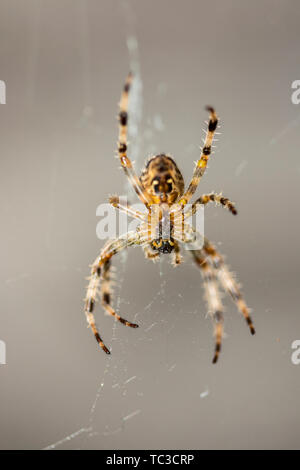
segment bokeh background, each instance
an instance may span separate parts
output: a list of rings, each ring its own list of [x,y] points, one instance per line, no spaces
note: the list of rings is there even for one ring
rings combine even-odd
[[[7,103],[0,106],[1,152],[0,160],[1,260],[0,276],[1,304],[0,339],[7,344],[7,365],[0,365],[0,448],[5,449],[84,449],[183,448],[210,449],[299,448],[300,424],[299,398],[300,367],[291,363],[292,342],[300,337],[299,296],[299,139],[300,107],[291,102],[291,83],[299,78],[300,4],[295,0],[238,1],[226,0],[211,2],[195,0],[138,1],[68,0],[0,0],[0,77],[7,85]],[[139,330],[127,329],[104,315],[100,306],[96,311],[97,321],[106,343],[113,349],[111,358],[102,354],[86,324],[82,303],[89,267],[104,242],[96,238],[96,207],[113,193],[126,194],[127,186],[115,155],[117,136],[117,109],[121,88],[129,68],[134,68],[140,87],[132,114],[139,128],[132,129],[131,150],[139,170],[150,153],[170,152],[188,181],[198,155],[206,119],[205,104],[215,105],[223,124],[217,147],[197,194],[219,190],[236,202],[240,213],[236,219],[217,206],[205,209],[205,233],[217,244],[242,283],[247,303],[252,307],[257,334],[253,338],[230,300],[226,298],[226,337],[219,364],[212,366],[213,343],[211,322],[207,316],[200,275],[186,252],[186,263],[174,270],[166,256],[158,265],[145,260],[141,249],[136,248],[115,260],[117,271],[114,304],[123,315],[140,323]]]

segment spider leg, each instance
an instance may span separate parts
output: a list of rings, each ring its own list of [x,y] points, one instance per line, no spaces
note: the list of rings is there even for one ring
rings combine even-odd
[[[214,202],[218,205],[221,205],[228,210],[234,215],[237,215],[237,211],[234,204],[227,198],[222,196],[221,194],[209,193],[211,194],[205,194],[199,197],[192,205],[191,209],[187,210],[184,214],[184,218],[187,219],[192,216],[197,212],[199,204],[200,205],[205,205],[209,203],[210,202]]]
[[[131,73],[128,76],[124,86],[120,101],[119,122],[119,131],[118,152],[120,161],[126,175],[129,179],[135,191],[142,202],[148,207],[151,203],[152,200],[145,190],[141,182],[134,169],[131,161],[127,155],[127,133],[128,111],[128,98],[129,92],[133,77]]]
[[[111,261],[109,258],[103,265],[101,277],[101,295],[102,305],[105,310],[108,314],[113,316],[120,322],[125,325],[137,329],[138,325],[130,322],[119,315],[115,311],[110,305],[111,297],[110,281],[111,281],[110,277],[110,273]]]
[[[218,118],[213,108],[211,106],[206,108],[210,113],[210,117],[209,122],[204,144],[200,158],[197,163],[194,171],[192,179],[189,185],[187,190],[177,203],[183,205],[187,204],[195,192],[202,176],[204,175],[211,152],[212,143],[213,139],[217,126],[218,122]]]
[[[206,260],[205,253],[201,250],[196,250],[191,252],[198,267],[200,268],[204,284],[206,295],[205,295],[208,305],[209,313],[212,319],[214,327],[215,347],[215,352],[212,363],[217,363],[221,350],[223,334],[223,306],[221,301],[217,282],[214,271],[210,265]]]
[[[249,327],[251,334],[255,334],[255,329],[253,325],[252,319],[250,315],[249,310],[242,296],[241,292],[237,283],[228,269],[224,262],[223,258],[217,251],[213,245],[209,240],[205,239],[204,246],[204,250],[208,256],[214,268],[219,280],[223,287],[225,291],[229,293],[236,305],[238,309],[244,317]]]
[[[101,269],[100,267],[96,269],[92,273],[89,279],[89,283],[85,299],[85,312],[87,321],[93,332],[97,341],[106,354],[110,354],[109,349],[105,345],[99,333],[95,323],[95,318],[93,312],[97,298],[99,288],[100,280]]]
[[[135,232],[128,232],[126,236],[122,236],[117,239],[110,241],[105,245],[100,254],[92,265],[91,270],[91,276],[90,276],[85,299],[85,312],[87,321],[93,332],[97,341],[102,349],[108,354],[110,354],[110,352],[104,343],[97,329],[93,312],[99,292],[101,281],[103,281],[105,285],[101,288],[102,300],[102,304],[107,312],[117,318],[122,323],[127,324],[135,328],[137,325],[131,323],[116,314],[110,306],[109,273],[110,261],[113,256],[129,246],[136,245],[142,245],[145,241],[145,233],[141,231]]]
[[[152,249],[151,245],[149,244],[147,244],[143,246],[144,254],[145,252],[145,257],[148,259],[152,259],[153,262],[155,262],[159,259],[160,255],[161,254],[157,251]]]
[[[172,264],[175,266],[180,265],[182,261],[182,257],[180,253],[180,248],[179,244],[175,239],[174,241],[174,246],[173,257]]]
[[[122,204],[119,197],[117,196],[111,196],[109,200],[110,204],[117,209],[136,219],[138,219],[142,221],[145,221],[146,217],[146,215],[139,211],[134,210],[128,205]]]

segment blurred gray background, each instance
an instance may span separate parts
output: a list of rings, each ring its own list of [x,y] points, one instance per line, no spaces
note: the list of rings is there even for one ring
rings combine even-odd
[[[0,0],[0,79],[7,83],[7,105],[0,105],[1,153],[1,269],[0,273],[1,307],[0,339],[7,344],[7,365],[0,365],[0,448],[5,449],[41,449],[52,445],[58,449],[200,448],[207,449],[299,448],[300,424],[299,398],[300,367],[291,363],[292,341],[300,339],[299,292],[299,140],[300,106],[291,103],[291,83],[299,78],[300,5],[297,0],[232,1],[180,1],[26,0]],[[219,364],[212,366],[213,340],[199,273],[186,252],[186,263],[174,270],[166,255],[158,265],[145,260],[142,250],[134,248],[114,260],[117,271],[114,305],[124,316],[141,324],[138,330],[128,329],[104,315],[99,305],[96,312],[97,323],[108,346],[112,348],[112,357],[105,356],[86,327],[82,301],[91,263],[105,242],[96,238],[96,207],[113,193],[126,194],[126,181],[115,155],[117,136],[117,103],[129,67],[140,73],[142,114],[137,137],[130,142],[139,172],[150,153],[172,153],[187,180],[191,177],[207,117],[203,106],[214,104],[221,118],[222,135],[196,195],[214,190],[235,200],[240,213],[236,219],[217,206],[205,210],[205,232],[219,247],[242,283],[246,300],[252,308],[257,334],[253,337],[231,301],[226,298],[226,337]],[[129,198],[137,203],[132,191]]]

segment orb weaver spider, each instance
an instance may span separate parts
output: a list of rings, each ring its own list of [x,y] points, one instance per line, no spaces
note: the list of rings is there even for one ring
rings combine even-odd
[[[88,324],[91,328],[97,341],[106,354],[110,354],[97,329],[93,312],[99,291],[102,301],[102,305],[107,313],[113,316],[121,323],[132,328],[139,326],[119,316],[111,305],[110,272],[112,257],[129,246],[138,245],[144,249],[146,258],[156,261],[162,254],[168,254],[172,253],[174,265],[179,265],[182,260],[180,253],[180,245],[190,243],[195,239],[195,229],[185,221],[198,210],[199,204],[205,205],[211,202],[221,205],[234,215],[238,214],[234,205],[228,198],[214,193],[202,195],[193,203],[188,211],[184,212],[185,208],[194,194],[201,179],[205,172],[211,153],[213,138],[218,125],[218,118],[212,106],[206,108],[210,115],[204,145],[189,186],[185,192],[183,177],[175,162],[170,156],[162,154],[151,157],[148,161],[140,177],[137,176],[132,163],[127,155],[127,141],[128,97],[133,75],[129,74],[122,92],[120,104],[118,153],[121,165],[124,170],[141,202],[145,205],[147,212],[143,213],[132,209],[129,205],[122,204],[118,196],[111,197],[110,202],[115,208],[140,221],[137,230],[107,242],[92,265],[85,301],[85,312]],[[223,333],[223,308],[219,291],[219,284],[232,298],[240,312],[244,317],[253,335],[255,331],[248,308],[243,298],[238,285],[225,264],[222,256],[208,239],[204,238],[203,246],[199,249],[190,250],[192,256],[202,275],[209,312],[214,326],[215,348],[213,363],[217,362],[221,349]],[[168,218],[170,231],[168,237],[164,236],[164,221]],[[154,223],[155,231],[149,230],[149,226]],[[154,217],[153,207],[159,208]]]

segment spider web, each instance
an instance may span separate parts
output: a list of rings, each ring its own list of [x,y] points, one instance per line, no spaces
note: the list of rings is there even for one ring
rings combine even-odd
[[[99,376],[99,384],[91,404],[86,421],[83,426],[57,441],[45,447],[44,450],[48,450],[73,448],[81,449],[93,447],[93,440],[113,436],[124,431],[128,421],[133,419],[141,413],[143,405],[143,380],[141,376],[128,374],[128,356],[126,352],[128,345],[121,335],[118,322],[112,321],[111,337],[107,336],[107,342],[113,351],[115,343],[121,350],[121,355],[115,363],[111,357],[104,357],[105,365],[103,373]],[[145,147],[148,154],[153,153],[153,147],[150,143],[155,132],[161,132],[164,126],[160,114],[155,114],[152,118],[147,120],[147,127],[143,135],[139,130],[142,116],[143,99],[142,95],[143,87],[141,76],[137,36],[128,33],[127,40],[130,68],[133,72],[135,77],[130,94],[129,113],[130,117],[128,131],[130,143],[130,157],[135,162],[138,173],[144,162],[142,157],[141,146]],[[159,274],[159,283],[155,295],[151,295],[148,303],[133,316],[131,312],[132,321],[138,323],[140,316],[152,311],[151,320],[142,333],[136,342],[147,340],[151,342],[152,330],[167,321],[159,316],[160,305],[164,302],[166,282],[162,260],[158,264]],[[117,268],[117,282],[114,286],[113,300],[116,311],[124,310],[130,303],[123,298],[124,283],[128,262],[128,254],[127,250],[118,255]],[[126,1],[122,5],[122,12],[129,30],[134,29],[134,18],[130,5]],[[135,194],[127,178],[124,187],[124,192],[130,201],[134,201]],[[126,401],[126,397],[133,393],[130,387],[134,381],[137,385],[134,390],[136,406],[130,406]],[[83,51],[87,49],[87,23],[83,21],[84,25],[83,38]],[[166,90],[165,84],[159,83],[157,89],[157,96],[163,96]],[[84,109],[82,125],[86,124],[89,114],[88,109]],[[88,82],[85,78],[84,84],[87,100],[89,97]],[[115,407],[113,415],[118,417],[112,419],[109,411],[113,402]],[[171,373],[177,365],[172,363],[166,366]],[[88,69],[89,60],[86,56],[83,62],[84,67]],[[84,21],[86,11],[82,10],[81,15]],[[100,426],[98,420],[100,410],[101,415]],[[158,309],[153,308],[158,303]],[[144,140],[149,141],[145,145]],[[132,402],[132,398],[127,401]]]
[[[80,1],[70,11],[71,3],[66,1],[63,10],[51,7],[47,2],[31,1],[21,11],[16,20],[7,7],[3,17],[19,27],[17,36],[10,41],[14,52],[6,63],[8,75],[17,68],[22,79],[17,81],[12,78],[13,102],[17,103],[19,85],[24,99],[17,104],[26,110],[26,126],[22,113],[18,113],[17,132],[21,127],[20,152],[8,140],[7,162],[11,151],[25,163],[25,155],[36,153],[38,157],[26,162],[26,171],[24,180],[24,167],[19,164],[20,175],[13,169],[14,188],[19,186],[22,192],[22,202],[40,211],[46,226],[38,233],[33,225],[34,236],[28,231],[28,258],[12,263],[10,259],[7,268],[15,273],[4,279],[10,289],[8,307],[13,307],[12,296],[19,301],[13,315],[5,315],[14,332],[18,311],[21,315],[17,325],[26,325],[28,337],[23,334],[20,338],[30,344],[27,350],[31,354],[42,349],[48,369],[40,366],[39,355],[26,357],[26,367],[23,366],[26,356],[22,347],[20,367],[10,367],[9,372],[17,373],[19,382],[10,379],[2,390],[7,390],[11,413],[3,400],[3,423],[7,415],[9,425],[2,428],[13,447],[20,438],[26,447],[34,445],[34,438],[46,449],[120,448],[197,448],[205,445],[226,448],[236,442],[238,445],[248,448],[257,444],[280,445],[296,443],[295,417],[290,411],[291,406],[280,407],[281,395],[287,392],[290,404],[295,389],[295,369],[290,370],[289,350],[285,343],[295,338],[293,330],[286,327],[286,317],[281,314],[289,307],[289,325],[292,325],[293,277],[289,278],[287,290],[273,288],[281,285],[277,267],[272,264],[273,247],[280,239],[276,215],[264,219],[264,210],[256,213],[262,217],[255,219],[251,210],[255,206],[273,207],[272,191],[280,178],[279,149],[274,157],[274,144],[281,144],[286,136],[295,144],[292,130],[299,124],[299,116],[294,116],[291,108],[280,121],[268,121],[269,128],[257,136],[261,153],[256,158],[246,149],[244,153],[242,145],[246,134],[233,127],[232,138],[230,137],[223,143],[224,156],[219,161],[223,170],[236,162],[235,179],[242,177],[236,192],[245,184],[244,209],[250,209],[249,222],[252,224],[247,236],[249,250],[244,246],[243,236],[246,236],[246,229],[236,236],[234,233],[228,244],[258,255],[248,259],[243,253],[240,263],[231,262],[245,286],[244,293],[247,301],[254,308],[254,315],[259,321],[259,313],[262,334],[248,340],[248,333],[233,306],[227,309],[225,327],[234,340],[226,342],[226,351],[218,368],[210,367],[213,348],[211,321],[204,321],[206,303],[203,300],[200,275],[188,260],[178,269],[169,268],[169,257],[163,257],[157,265],[145,260],[141,249],[132,248],[118,255],[113,264],[117,269],[117,281],[112,303],[119,313],[139,324],[140,328],[132,331],[110,318],[103,318],[101,306],[97,305],[97,319],[103,336],[113,353],[109,358],[96,349],[88,333],[94,352],[90,363],[85,353],[80,363],[86,365],[88,379],[83,385],[81,371],[75,363],[72,381],[65,374],[66,364],[73,364],[74,352],[67,338],[52,358],[52,344],[49,341],[44,349],[44,335],[38,336],[43,339],[43,347],[36,343],[37,333],[48,332],[49,323],[42,320],[53,310],[53,303],[47,301],[55,297],[55,305],[63,307],[52,317],[53,337],[59,337],[60,320],[69,331],[66,310],[72,322],[74,314],[86,334],[81,299],[83,297],[87,268],[86,257],[81,266],[74,262],[75,246],[63,257],[65,236],[71,233],[66,223],[61,227],[65,209],[74,201],[66,198],[65,207],[62,198],[66,195],[64,178],[68,172],[73,175],[71,153],[66,152],[64,159],[61,149],[73,149],[73,121],[78,110],[84,104],[77,128],[85,127],[89,132],[81,134],[88,139],[91,136],[98,142],[104,136],[100,121],[95,117],[91,84],[93,67],[92,53],[104,61],[113,45],[117,50],[111,62],[124,61],[121,68],[125,75],[129,68],[136,73],[130,96],[130,156],[140,171],[147,154],[171,150],[155,143],[168,120],[156,113],[167,89],[164,83],[156,83],[161,72],[157,68],[162,62],[169,77],[178,71],[177,86],[182,84],[181,93],[189,91],[188,98],[197,110],[206,103],[206,95],[197,99],[193,82],[187,91],[184,76],[194,72],[198,91],[201,89],[199,82],[203,73],[199,74],[197,61],[204,63],[208,57],[213,57],[208,69],[213,71],[210,88],[220,88],[215,80],[226,61],[230,82],[224,82],[224,102],[222,96],[207,96],[208,103],[226,106],[226,83],[238,85],[240,77],[233,64],[238,65],[239,49],[232,50],[230,36],[224,42],[226,54],[212,40],[210,54],[203,45],[187,8],[174,24],[170,15],[172,8],[145,4],[138,13],[147,17],[138,25],[133,10],[139,1],[122,0],[112,7],[113,13],[99,3],[99,17],[113,30],[115,43],[102,40],[105,56],[98,54],[99,38],[104,38],[94,31],[102,29],[92,6],[99,2]],[[187,113],[182,112],[175,91],[170,92],[168,112],[182,114],[177,129],[185,127],[185,136],[175,139],[176,160],[181,168],[185,158],[187,176],[190,176],[192,162],[198,154],[198,139],[177,151],[177,145],[189,138]],[[56,106],[50,107],[51,114],[46,117],[47,108],[44,109],[40,120],[39,107],[52,102],[51,84],[58,78],[64,86],[59,89],[58,98],[69,88],[62,79],[71,80],[75,69],[76,76],[67,99],[76,98],[76,106],[62,117],[58,115],[57,124],[49,123],[55,120]],[[3,210],[11,218],[13,234],[10,238],[14,242],[17,234],[24,234],[24,219],[18,217],[20,209],[18,192],[8,191]],[[157,57],[147,86],[151,99],[145,99],[145,105],[156,100],[151,112],[143,112],[143,127],[141,131],[143,97],[139,53],[145,63],[149,58],[142,54],[149,50],[150,57]],[[66,22],[61,21],[56,44],[63,44],[62,54],[55,54],[52,14],[55,9]],[[297,272],[295,250],[285,252],[286,268],[283,273]],[[285,423],[291,424],[290,433],[285,433],[285,442],[276,431],[280,411]],[[23,374],[26,374],[26,384],[32,389],[35,386],[35,394],[23,391],[17,397],[22,406],[14,409],[14,393],[22,390]],[[117,190],[118,194],[127,194],[130,202],[138,202],[123,173],[124,187]],[[76,310],[71,309],[69,293],[77,280],[81,286],[78,303],[72,295]],[[247,123],[252,131],[256,126],[257,110],[250,107]],[[50,381],[43,383],[43,375],[36,374],[36,370],[48,373],[58,392],[45,387]],[[71,59],[60,75],[57,72],[70,44]],[[271,93],[264,94],[264,88],[254,84],[253,92],[257,92],[263,104]],[[75,174],[81,184],[81,171],[86,162],[80,163],[78,150]],[[265,192],[266,178],[259,176],[257,164],[274,184]],[[213,240],[221,238],[222,222],[214,224]],[[143,43],[139,44],[136,31],[147,25],[149,11],[149,30],[142,31]],[[248,179],[257,184],[256,198],[247,190]],[[205,220],[223,217],[217,210],[205,213]],[[222,176],[214,189],[207,179],[207,191],[222,190]],[[20,425],[15,428],[13,412],[21,408]],[[50,150],[42,162],[39,151],[46,142]],[[33,178],[33,192],[28,191],[27,170]],[[243,151],[230,161],[233,146]],[[62,391],[56,378],[67,377]],[[232,8],[224,7],[235,26]],[[6,28],[4,32],[10,39],[15,28]],[[185,21],[196,34],[186,34]],[[60,361],[60,355],[68,349],[66,362]],[[26,214],[26,229],[29,228],[30,212],[22,211]],[[72,129],[60,125],[70,118]],[[122,56],[127,42],[129,61]],[[289,227],[289,220],[282,218],[281,227]],[[36,397],[43,415],[36,414]],[[262,239],[256,237],[257,225],[259,222]],[[276,370],[284,374],[274,374],[274,354],[276,355]],[[271,21],[272,32],[281,24]],[[80,387],[72,396],[73,382]],[[81,221],[71,226],[85,229]],[[116,44],[116,32],[124,38]],[[260,192],[270,196],[261,202]],[[170,40],[160,40],[171,31]],[[38,193],[40,204],[32,205]],[[118,162],[110,155],[117,172]],[[42,184],[36,185],[36,171]],[[13,347],[20,344],[13,335]],[[60,280],[69,282],[69,291]],[[221,27],[226,18],[221,11]],[[280,88],[274,88],[273,95],[280,93]],[[27,316],[23,308],[28,300]],[[26,185],[19,185],[19,175]],[[81,386],[85,394],[79,398]],[[261,435],[257,434],[257,424],[261,429]],[[29,251],[31,244],[36,258]],[[170,126],[169,136],[175,136]],[[120,88],[124,77],[120,74]],[[240,276],[240,268],[247,272]],[[288,117],[287,126],[281,127]],[[13,106],[5,109],[14,112]],[[242,423],[247,424],[243,433]]]

